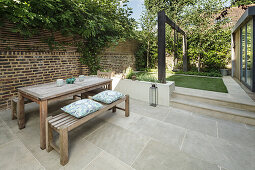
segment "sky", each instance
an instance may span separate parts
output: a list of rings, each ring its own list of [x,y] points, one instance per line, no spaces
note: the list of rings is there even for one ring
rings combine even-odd
[[[129,7],[133,8],[133,14],[130,16],[133,18],[138,22],[139,22],[140,16],[141,15],[143,10],[144,10],[144,0],[129,0],[128,5]]]
[[[144,10],[144,0],[129,0],[128,5],[129,7],[133,8],[133,14],[130,16],[133,18],[138,22],[139,22],[139,20],[143,10]],[[230,5],[230,1],[232,0],[227,0],[227,3],[226,1],[225,6],[229,6]]]

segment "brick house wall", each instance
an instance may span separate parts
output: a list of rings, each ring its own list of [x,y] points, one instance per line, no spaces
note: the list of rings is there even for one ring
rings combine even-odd
[[[11,98],[17,95],[17,88],[38,84],[46,83],[55,81],[60,78],[64,79],[80,75],[78,74],[88,75],[89,71],[87,65],[81,65],[79,59],[81,55],[76,52],[76,48],[74,47],[67,46],[61,49],[50,51],[48,45],[40,40],[49,33],[43,31],[41,35],[29,39],[25,39],[19,35],[10,31],[12,25],[8,24],[4,27],[0,28],[0,110],[9,108],[11,104]],[[118,72],[128,66],[134,67],[134,43],[130,42],[123,42],[115,47],[111,47],[103,51],[101,55],[102,57],[101,66],[105,69],[112,70]],[[74,41],[71,37],[64,37],[59,33],[55,33],[55,41],[61,41],[70,42]]]

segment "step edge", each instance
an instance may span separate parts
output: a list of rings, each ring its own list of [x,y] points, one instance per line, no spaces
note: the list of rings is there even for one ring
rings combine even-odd
[[[236,114],[230,111],[226,112],[227,111],[223,111],[216,109],[215,110],[211,108],[204,107],[192,105],[193,104],[184,103],[176,101],[170,100],[170,102],[174,102],[176,103],[185,105],[193,107],[197,107],[203,109],[209,110],[211,111],[215,111],[223,113],[227,114],[225,113],[230,114],[236,116],[238,116],[246,118],[250,118],[255,119],[255,114],[254,112],[254,117],[250,116],[245,116]],[[241,111],[245,111],[246,112],[248,111],[243,110],[239,110]],[[222,108],[226,108],[228,109],[230,108],[224,107]],[[240,109],[236,109],[234,110],[238,110]],[[250,112],[248,112],[248,113],[252,113]]]
[[[223,102],[232,104],[236,104],[241,105],[253,107],[255,108],[255,102],[254,105],[249,104],[245,103],[242,103],[231,101],[222,100],[208,97],[200,96],[193,95],[182,93],[177,92],[173,92],[173,94],[182,95],[188,96],[191,97],[202,98],[200,99],[214,100],[218,102]]]

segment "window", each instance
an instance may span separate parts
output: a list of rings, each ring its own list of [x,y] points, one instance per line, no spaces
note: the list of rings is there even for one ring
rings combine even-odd
[[[252,20],[245,25],[241,28],[241,81],[245,83],[247,86],[251,88],[252,86],[252,75],[253,57],[253,24]]]

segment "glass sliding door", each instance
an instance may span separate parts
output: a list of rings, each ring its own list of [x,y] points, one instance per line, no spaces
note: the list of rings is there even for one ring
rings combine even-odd
[[[246,78],[246,61],[245,63],[246,59],[246,26],[245,26],[241,28],[241,80],[245,82]]]
[[[247,66],[246,75],[247,79],[246,81],[249,87],[250,86],[251,88],[252,84],[252,73],[253,57],[253,34],[252,27],[253,29],[252,21],[252,19],[247,25],[247,57],[246,58],[247,62],[246,60]]]
[[[252,86],[252,74],[253,56],[253,25],[252,20],[245,25],[241,28],[241,81],[245,83],[247,86],[251,88]]]

